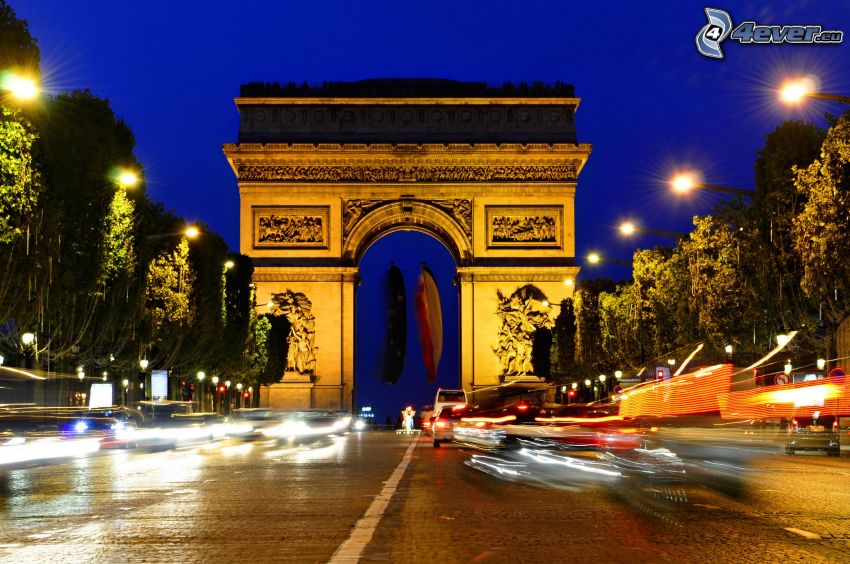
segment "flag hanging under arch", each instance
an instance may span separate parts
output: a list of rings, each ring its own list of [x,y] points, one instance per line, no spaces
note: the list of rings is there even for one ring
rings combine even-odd
[[[435,382],[437,369],[441,357],[443,345],[443,330],[441,306],[438,289],[434,275],[426,266],[422,266],[415,302],[415,308],[419,329],[419,336],[422,347],[423,359],[427,372],[429,382]]]
[[[403,370],[406,349],[407,331],[407,305],[402,271],[396,265],[392,265],[387,272],[387,331],[384,364],[382,378],[385,383],[394,384],[399,380]]]

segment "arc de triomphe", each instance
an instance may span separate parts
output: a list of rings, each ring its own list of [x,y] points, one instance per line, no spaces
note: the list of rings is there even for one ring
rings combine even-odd
[[[240,251],[253,259],[258,313],[285,314],[293,322],[287,371],[281,382],[261,391],[261,404],[276,407],[351,408],[355,360],[355,298],[360,258],[375,240],[395,230],[419,230],[443,242],[456,261],[460,322],[460,382],[468,390],[492,386],[511,378],[530,379],[518,359],[530,348],[528,325],[548,326],[558,310],[544,305],[570,297],[578,268],[575,263],[574,202],[577,179],[590,153],[590,144],[577,144],[574,118],[579,102],[569,85],[491,88],[482,84],[437,80],[370,80],[351,83],[332,83],[313,88],[256,84],[244,86],[236,104],[240,113],[239,143],[224,145],[224,152],[238,180],[240,196]]]

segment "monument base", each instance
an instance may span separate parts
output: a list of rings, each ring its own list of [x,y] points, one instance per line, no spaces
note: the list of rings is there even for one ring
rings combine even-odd
[[[285,372],[281,381],[267,386],[260,386],[260,407],[284,410],[303,410],[312,408],[312,392],[314,385],[312,375],[293,372]]]

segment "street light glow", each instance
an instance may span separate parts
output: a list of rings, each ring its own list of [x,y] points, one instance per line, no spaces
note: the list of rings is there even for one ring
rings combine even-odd
[[[12,72],[5,72],[0,79],[0,88],[9,92],[16,98],[23,100],[30,100],[36,97],[39,93],[39,89],[36,83],[31,79]]]
[[[822,358],[818,358],[816,362],[817,362],[817,366],[818,370],[824,370],[824,369],[826,365],[826,360]],[[0,364],[2,364],[2,361],[0,361]]]
[[[605,374],[601,374],[599,377],[599,381],[604,383],[605,382],[607,377]]]
[[[206,375],[205,374],[203,371],[198,371],[196,376],[199,381],[203,381],[204,380]]]
[[[673,177],[671,181],[671,185],[674,191],[678,193],[686,193],[695,187],[697,183],[694,173],[680,173]]]
[[[667,360],[667,363],[671,366],[675,365],[676,361],[675,359],[671,358]]]
[[[184,234],[188,239],[193,239],[199,236],[200,230],[196,226],[190,225],[185,229]]]
[[[596,264],[600,262],[601,258],[599,254],[594,252],[591,252],[587,257],[588,262],[592,264]]]
[[[781,101],[789,105],[795,105],[800,103],[807,96],[813,93],[815,89],[814,81],[808,77],[787,80],[782,86],[779,91]]]
[[[227,271],[228,270],[234,267],[235,265],[234,261],[230,260],[229,260],[224,263],[224,266]]]
[[[139,362],[139,365],[143,371],[147,369],[149,365],[149,361],[146,359],[141,359]]]
[[[631,222],[625,222],[620,225],[619,230],[623,235],[630,236],[634,234],[636,229],[634,224]]]
[[[733,346],[731,345],[726,345],[724,351],[728,354],[732,354],[733,352]]]
[[[237,390],[241,391],[243,387],[243,385],[240,381],[240,383],[237,383],[236,386]]]
[[[616,370],[614,374],[615,378],[618,380],[622,378],[623,374],[624,373],[620,370]]]
[[[776,338],[777,344],[781,347],[783,347],[789,342],[790,338],[787,334],[780,334],[776,336]]]
[[[34,334],[30,332],[25,332],[27,333],[22,334],[21,339],[22,344],[26,346],[29,346],[33,344],[35,339],[35,335]]]
[[[550,303],[549,304],[548,300],[544,300],[541,302],[544,307],[549,307]]]
[[[571,278],[567,278],[564,280],[564,284],[569,287],[573,286],[574,284],[574,280]]]
[[[117,179],[119,184],[125,187],[132,187],[136,185],[139,180],[138,175],[134,172],[130,170],[122,170],[119,174]]]
[[[219,381],[219,377],[217,376],[213,376],[211,379],[213,385],[217,385]]]
[[[586,386],[590,386],[591,384],[591,380],[586,378],[584,382]]]

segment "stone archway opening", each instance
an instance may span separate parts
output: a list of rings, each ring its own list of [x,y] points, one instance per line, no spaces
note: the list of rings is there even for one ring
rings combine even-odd
[[[389,229],[372,238],[358,258],[360,281],[356,291],[355,324],[354,411],[359,414],[364,407],[372,413],[376,424],[385,425],[389,416],[391,424],[395,424],[400,410],[411,404],[419,415],[423,406],[432,403],[437,387],[451,388],[460,386],[459,361],[459,302],[458,289],[454,282],[457,267],[455,256],[441,239],[424,229]],[[420,263],[426,264],[436,278],[440,296],[443,324],[443,350],[435,383],[428,382],[414,313],[414,299],[420,273]],[[392,299],[387,287],[387,274],[391,264],[400,269],[404,282],[406,325],[404,368],[397,382],[390,384],[383,381],[383,369],[388,358],[388,301]]]

